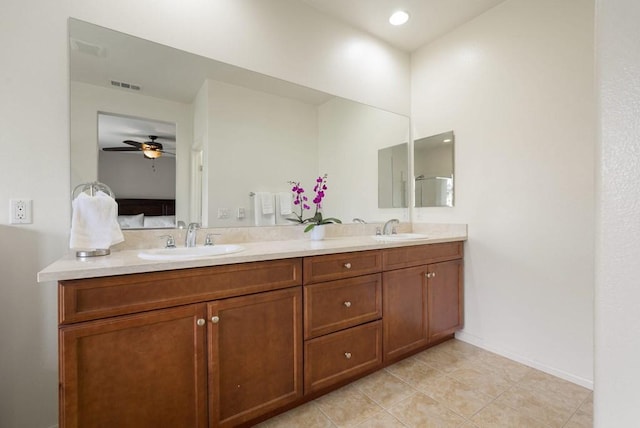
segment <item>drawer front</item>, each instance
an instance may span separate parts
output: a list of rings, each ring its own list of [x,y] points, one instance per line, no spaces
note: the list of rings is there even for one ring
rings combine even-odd
[[[305,357],[304,372],[305,394],[312,393],[353,377],[361,373],[381,367],[382,361],[382,321],[376,321],[317,338],[305,342]]]
[[[461,259],[463,256],[463,241],[453,242],[401,247],[387,249],[383,251],[383,270],[391,270],[422,265],[456,259]]]
[[[380,272],[382,269],[382,264],[381,251],[371,251],[355,252],[320,256],[306,257],[304,260],[304,284],[309,284],[352,277]]]
[[[59,286],[59,323],[64,324],[138,312],[155,309],[260,292],[300,285],[302,262],[300,258],[179,270],[115,276],[82,280],[60,281]]]
[[[381,273],[364,276],[304,286],[304,310],[305,316],[304,325],[305,339],[308,339],[333,332],[381,318],[382,314],[382,294]]]

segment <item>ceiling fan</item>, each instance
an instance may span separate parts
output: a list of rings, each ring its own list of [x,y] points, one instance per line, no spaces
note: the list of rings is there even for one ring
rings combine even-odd
[[[149,135],[149,141],[143,142],[139,142],[131,140],[125,140],[122,142],[129,145],[132,147],[106,147],[101,150],[106,151],[142,151],[145,158],[151,159],[155,159],[160,157],[164,154],[175,156],[175,153],[164,151],[162,144],[156,141],[159,137],[154,135]]]

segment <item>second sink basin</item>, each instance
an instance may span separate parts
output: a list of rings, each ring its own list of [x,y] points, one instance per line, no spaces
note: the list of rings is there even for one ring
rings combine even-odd
[[[372,238],[381,241],[404,241],[408,240],[427,239],[428,237],[427,235],[415,233],[397,233],[399,234],[385,235],[377,235]]]
[[[144,250],[138,253],[138,257],[148,260],[181,260],[214,256],[236,253],[244,250],[243,246],[232,244],[218,244],[220,245],[206,246],[169,248]]]

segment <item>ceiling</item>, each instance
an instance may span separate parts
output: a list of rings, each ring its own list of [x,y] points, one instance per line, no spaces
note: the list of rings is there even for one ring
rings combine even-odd
[[[407,52],[411,52],[428,43],[468,21],[480,15],[489,9],[506,0],[301,0],[314,8],[331,16],[351,26],[371,34],[397,48]],[[405,25],[396,27],[389,24],[388,19],[392,12],[398,10],[403,10],[409,13],[410,19]]]

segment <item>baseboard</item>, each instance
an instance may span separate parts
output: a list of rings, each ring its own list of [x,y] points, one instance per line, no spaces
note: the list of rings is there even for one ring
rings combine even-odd
[[[455,334],[456,339],[470,344],[520,363],[533,368],[584,387],[593,390],[593,381],[572,374],[538,362],[513,353],[487,343],[477,336],[461,331],[460,331]]]

